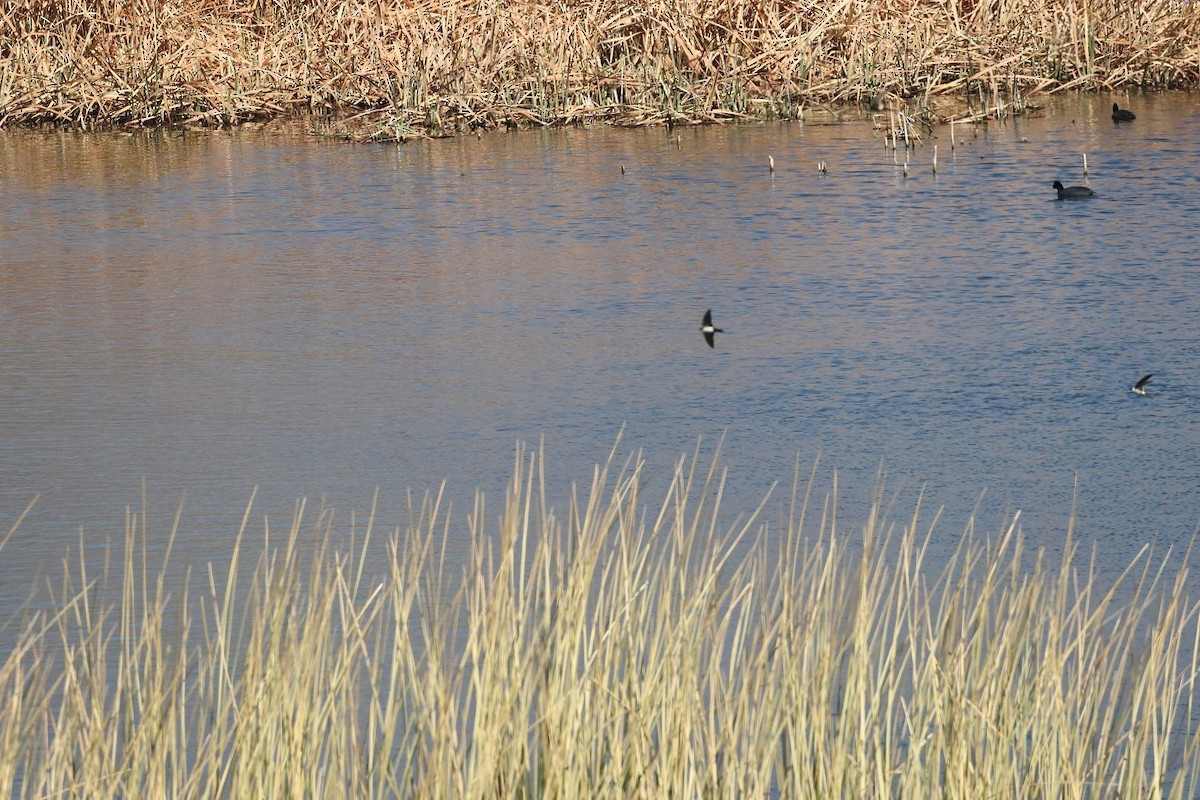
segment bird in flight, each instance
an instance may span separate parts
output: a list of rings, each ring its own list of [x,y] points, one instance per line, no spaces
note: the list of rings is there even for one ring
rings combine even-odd
[[[724,333],[723,329],[714,327],[712,319],[712,311],[710,309],[705,312],[700,330],[703,334],[706,341],[710,348],[714,348],[714,333]]]
[[[1151,382],[1152,374],[1148,374],[1143,377],[1129,390],[1134,393],[1146,397],[1150,396],[1146,390],[1146,385]]]

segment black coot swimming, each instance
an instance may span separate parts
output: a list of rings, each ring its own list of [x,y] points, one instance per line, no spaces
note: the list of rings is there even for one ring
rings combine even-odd
[[[1068,199],[1081,199],[1093,196],[1095,193],[1091,188],[1080,186],[1064,187],[1060,181],[1053,182],[1053,188],[1057,190],[1059,200]]]
[[[1118,123],[1132,121],[1136,119],[1136,115],[1131,111],[1119,109],[1118,103],[1114,103],[1113,106],[1112,117],[1113,121]]]

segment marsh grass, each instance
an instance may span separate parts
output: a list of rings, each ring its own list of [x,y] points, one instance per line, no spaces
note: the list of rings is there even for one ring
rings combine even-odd
[[[804,110],[881,95],[924,101],[940,95],[1000,104],[1040,90],[1194,87],[1200,74],[1200,16],[1195,3],[1167,0],[852,0],[791,2],[783,0],[656,0],[636,6],[605,0],[488,0],[305,0],[301,3],[246,0],[13,0],[0,7],[0,124],[221,126],[303,110],[340,120],[321,130],[353,136],[396,139],[506,126],[572,124],[599,120],[628,126],[801,116]]]
[[[758,511],[732,523],[720,523],[721,474],[681,459],[661,506],[643,501],[641,462],[608,460],[561,517],[546,503],[542,458],[518,454],[513,482],[494,523],[480,499],[463,530],[447,518],[436,495],[414,505],[405,529],[377,542],[372,519],[349,535],[324,516],[305,526],[302,505],[286,534],[242,532],[228,562],[181,581],[164,582],[169,553],[150,558],[138,517],[131,517],[125,547],[97,572],[85,562],[70,563],[46,610],[30,612],[0,671],[0,791],[12,797],[635,797],[1191,798],[1197,789],[1195,678],[1200,661],[1196,604],[1185,597],[1185,574],[1170,575],[1144,552],[1116,582],[1105,586],[1069,540],[1059,561],[1025,549],[1015,521],[993,536],[979,536],[969,524],[956,551],[940,569],[927,563],[933,528],[917,514],[893,524],[881,493],[862,521],[847,526],[832,500],[813,501],[814,473],[796,481],[789,513],[777,529],[760,523]],[[462,544],[467,556],[455,567],[447,553]]]

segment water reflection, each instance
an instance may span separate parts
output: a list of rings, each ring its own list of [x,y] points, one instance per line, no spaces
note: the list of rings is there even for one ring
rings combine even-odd
[[[939,173],[930,172],[931,147],[916,151],[906,179],[893,152],[866,122],[826,127],[783,124],[674,131],[548,131],[391,146],[349,146],[255,130],[203,135],[6,134],[0,141],[4,269],[0,276],[0,515],[11,520],[36,492],[43,498],[6,553],[2,585],[25,590],[32,564],[54,563],[72,542],[119,534],[124,506],[139,506],[144,477],[153,521],[165,528],[186,490],[183,536],[193,558],[223,560],[253,486],[261,486],[258,508],[287,520],[296,496],[323,497],[342,514],[363,513],[378,485],[384,522],[401,521],[405,492],[447,485],[460,511],[477,485],[495,497],[510,475],[513,442],[545,440],[556,493],[589,476],[624,425],[626,447],[644,451],[651,494],[678,455],[724,434],[730,514],[751,509],[775,481],[790,481],[794,462],[821,458],[823,490],[836,466],[849,521],[867,502],[880,465],[908,498],[947,508],[939,542],[950,548],[985,487],[984,514],[993,524],[1018,507],[1028,533],[1053,547],[1064,535],[1078,476],[1078,531],[1115,565],[1146,543],[1183,545],[1200,519],[1195,316],[1200,299],[1192,161],[1200,136],[1195,101],[1171,95],[1136,98],[1137,122],[1114,127],[1107,97],[1063,98],[1045,116],[956,133],[956,149],[939,128]],[[1080,182],[1086,152],[1097,197],[1086,203],[1056,203],[1050,181]],[[696,327],[709,306],[727,331],[710,351]],[[1127,391],[1133,380],[1153,370],[1159,393],[1147,402]]]

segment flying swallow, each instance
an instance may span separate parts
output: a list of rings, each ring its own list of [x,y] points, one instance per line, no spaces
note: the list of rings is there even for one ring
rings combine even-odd
[[[714,347],[714,334],[719,332],[724,333],[723,329],[715,328],[712,321],[712,311],[710,309],[705,312],[702,324],[700,328],[708,345],[712,348]]]

